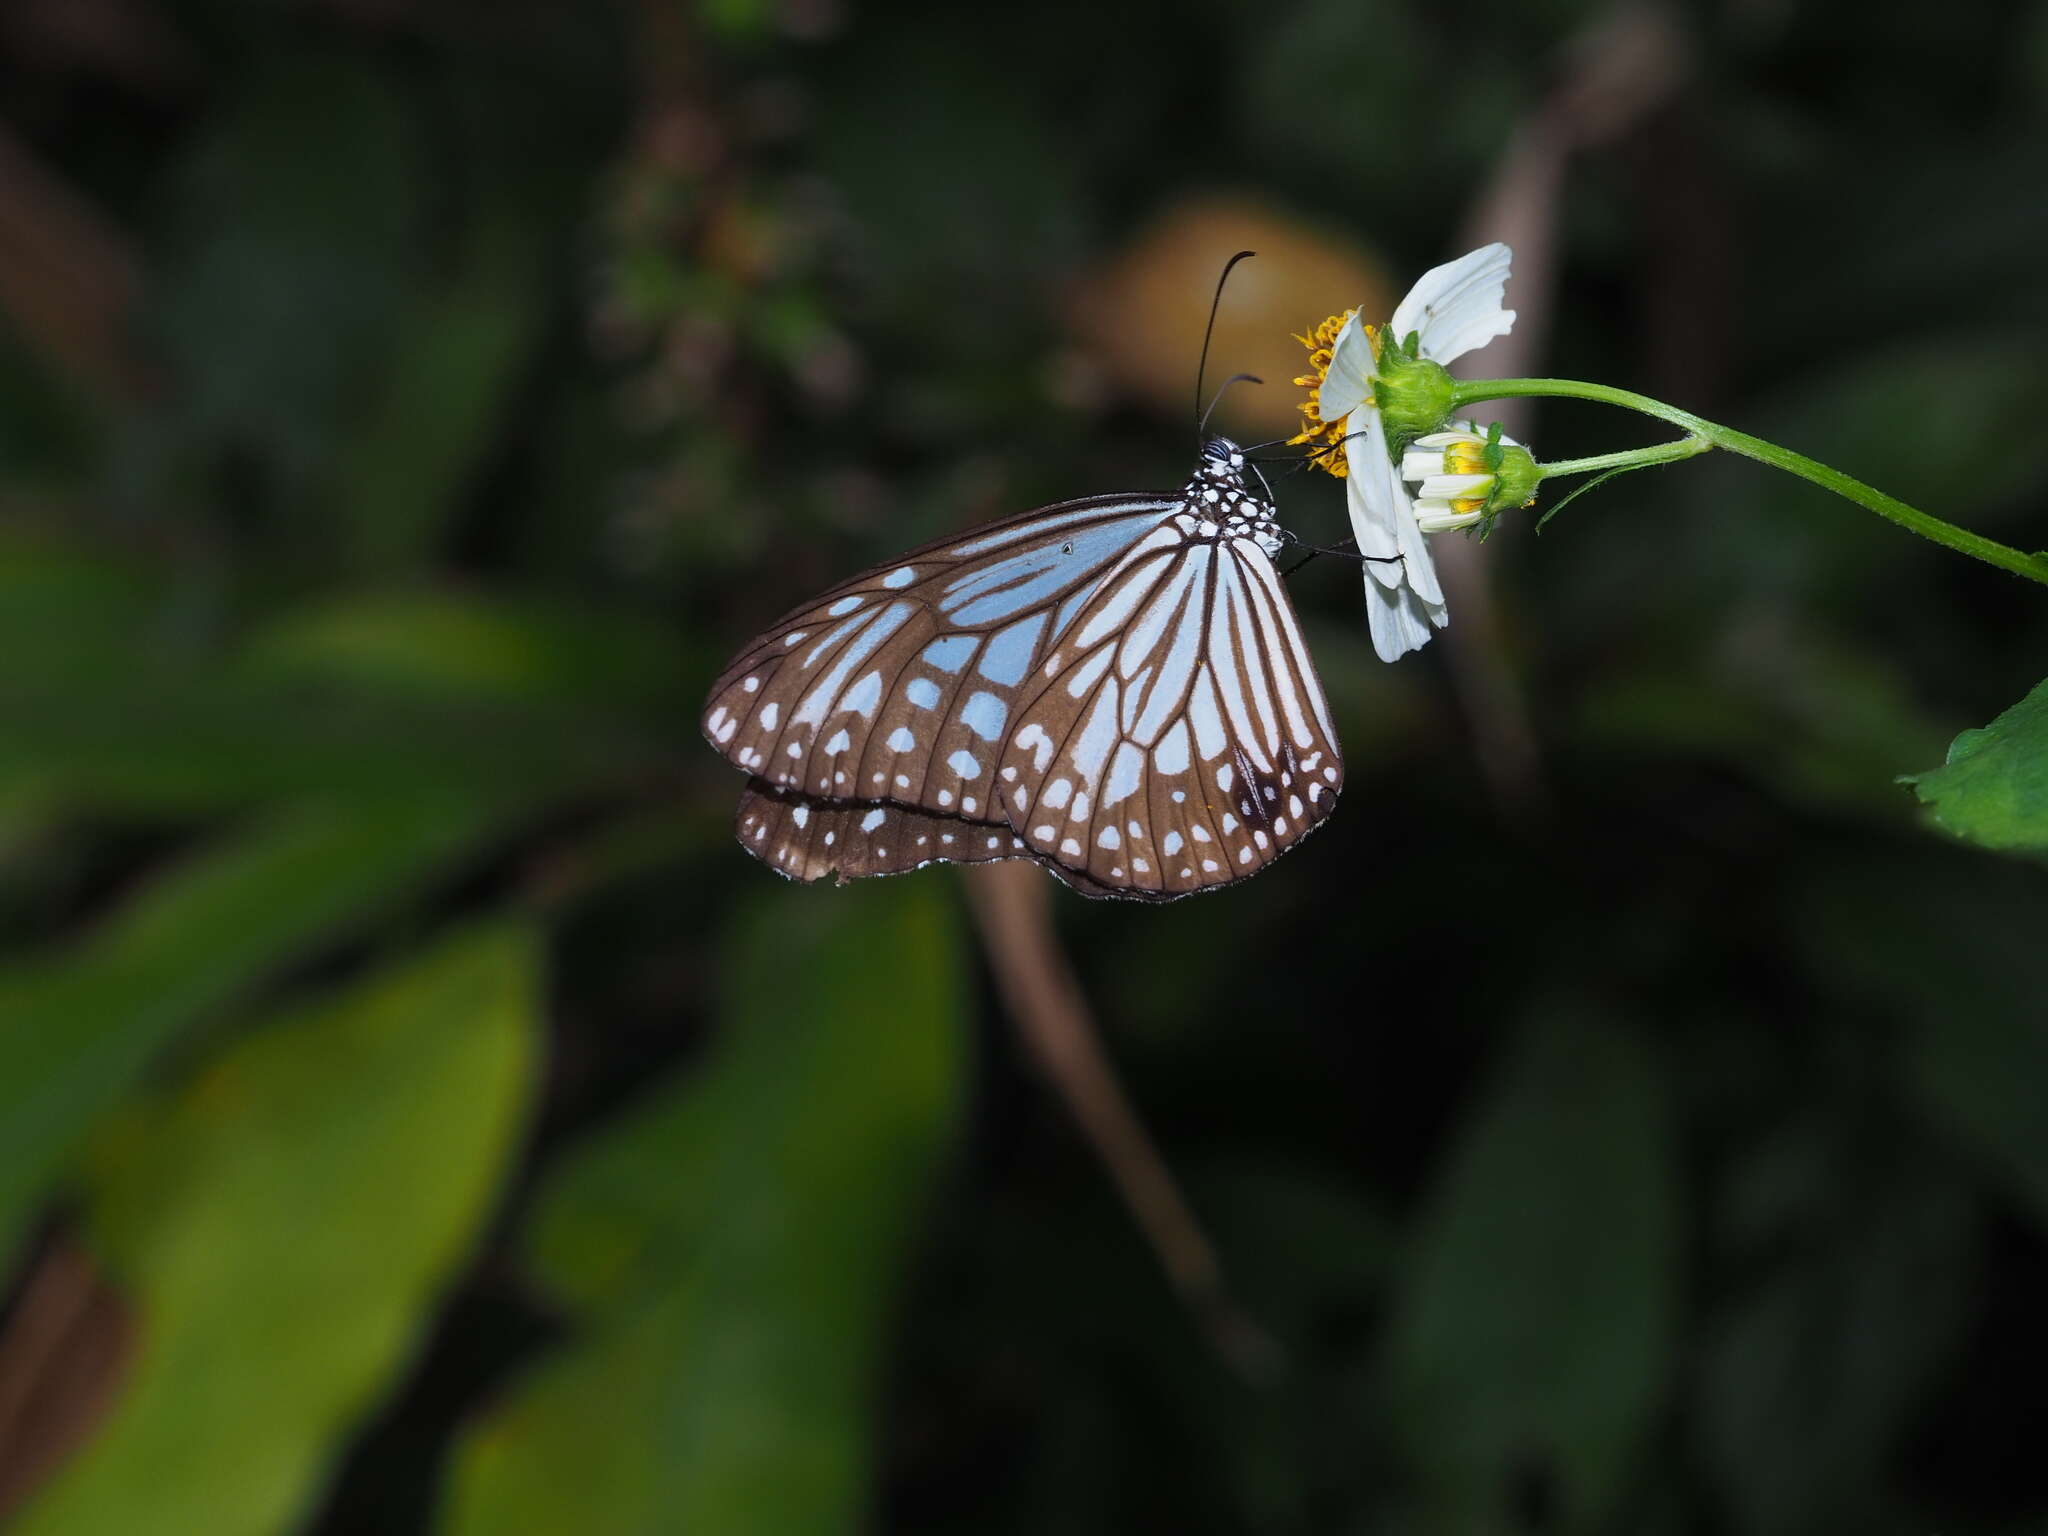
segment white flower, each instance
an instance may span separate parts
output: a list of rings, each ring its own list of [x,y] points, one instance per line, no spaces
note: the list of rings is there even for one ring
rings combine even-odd
[[[1374,398],[1378,334],[1354,312],[1337,331],[1314,407],[1327,432],[1346,442],[1348,511],[1360,553],[1401,559],[1364,565],[1368,614],[1375,647],[1382,659],[1391,661],[1425,644],[1448,621],[1443,595],[1423,534],[1476,521],[1445,522],[1453,496],[1435,496],[1425,525],[1391,455],[1385,422]],[[1515,315],[1501,306],[1512,257],[1508,247],[1496,242],[1424,273],[1401,302],[1386,329],[1386,346],[1398,347],[1414,332],[1419,357],[1443,366],[1510,330]]]

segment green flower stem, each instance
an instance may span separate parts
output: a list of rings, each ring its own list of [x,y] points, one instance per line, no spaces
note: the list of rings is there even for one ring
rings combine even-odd
[[[1523,397],[1559,397],[1583,399],[1633,410],[1675,425],[1706,444],[1740,454],[1808,480],[1943,546],[2048,586],[2048,560],[2039,559],[1925,513],[1847,475],[1800,454],[1637,393],[1605,385],[1562,379],[1525,378],[1465,381],[1455,386],[1454,409],[1489,400]],[[1639,452],[1620,456],[1633,465],[1648,462]],[[1598,467],[1602,460],[1575,461],[1580,468]]]
[[[1675,442],[1638,449],[1572,460],[1542,462],[1539,466],[1542,478],[1576,474],[1640,468],[1681,460],[1710,450],[1714,445],[1703,436],[1693,435]]]

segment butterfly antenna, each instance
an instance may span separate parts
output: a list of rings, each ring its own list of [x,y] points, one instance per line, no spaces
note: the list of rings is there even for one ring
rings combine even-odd
[[[1226,263],[1221,273],[1213,296],[1200,357],[1194,399],[1194,408],[1198,418],[1197,441],[1197,453],[1200,451],[1202,429],[1206,422],[1206,413],[1203,409],[1206,362],[1221,297],[1230,274],[1238,263],[1254,255],[1253,251],[1245,250],[1233,255]]]
[[[1256,376],[1248,373],[1238,373],[1225,380],[1198,420],[1198,442],[1205,436],[1207,421],[1231,385],[1240,382],[1249,382],[1263,385],[1263,380]]]

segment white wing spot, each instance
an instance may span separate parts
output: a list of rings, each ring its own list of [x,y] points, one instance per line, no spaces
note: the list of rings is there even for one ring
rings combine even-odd
[[[1134,859],[1132,862],[1132,867],[1135,872],[1140,874],[1149,873],[1149,864],[1144,859]]]
[[[907,776],[899,773],[895,777],[895,787],[907,789],[910,782]]]
[[[1071,796],[1073,787],[1071,781],[1063,776],[1053,780],[1046,788],[1040,798],[1040,804],[1049,809],[1060,809],[1067,804]]]
[[[1195,841],[1206,843],[1213,841],[1206,828],[1200,825],[1193,825],[1190,830]]]
[[[827,610],[828,616],[839,617],[852,612],[861,606],[863,598],[858,595],[850,595],[832,604]]]
[[[1227,764],[1220,765],[1216,772],[1216,781],[1219,792],[1228,793],[1234,781],[1234,771],[1231,765]]]
[[[882,676],[878,670],[869,672],[842,695],[838,706],[839,710],[856,712],[871,720],[880,701]]]
[[[1037,722],[1030,722],[1014,737],[1013,744],[1018,749],[1032,752],[1034,759],[1034,772],[1043,773],[1055,749],[1053,741]]]
[[[806,639],[808,635],[808,631],[796,631],[785,636],[784,643],[786,647],[792,647]]]
[[[1055,828],[1049,824],[1042,824],[1032,830],[1032,837],[1044,841],[1049,841],[1055,836]]]
[[[1082,852],[1081,846],[1076,839],[1070,837],[1063,840],[1060,845],[1060,851],[1070,857],[1079,857]]]
[[[1253,850],[1249,847],[1245,847],[1240,850],[1239,859],[1240,863],[1249,863],[1253,855]]]
[[[793,808],[791,815],[794,823],[800,829],[804,828],[808,823],[810,812],[809,807],[799,804]]]
[[[941,696],[939,687],[929,678],[917,677],[905,685],[905,697],[912,706],[922,710],[928,710],[937,706]]]
[[[1105,849],[1114,849],[1120,846],[1121,838],[1117,829],[1112,825],[1106,825],[1100,831],[1097,841],[1098,846]]]
[[[1214,872],[1219,868],[1215,860],[1206,858],[1202,860],[1202,867],[1205,872]]]
[[[760,712],[760,725],[763,730],[773,730],[776,726],[779,716],[779,704],[775,701],[771,701],[764,705]]]
[[[886,743],[890,750],[900,754],[915,751],[916,743],[914,735],[905,727],[899,726],[891,733]]]
[[[744,692],[751,694],[757,691],[759,687],[759,675],[750,675],[744,680],[742,687]]]
[[[954,798],[952,792],[946,789],[941,789],[937,792],[936,799],[941,806],[950,806]]]
[[[826,846],[830,846],[836,842],[836,832],[832,831],[825,832],[823,841]]]
[[[1235,831],[1239,824],[1236,817],[1227,812],[1222,817],[1221,830],[1227,835]]]
[[[962,803],[964,813],[972,815],[976,812],[978,803],[974,796],[964,796]]]
[[[1178,830],[1173,830],[1168,832],[1161,845],[1164,854],[1171,856],[1179,852],[1183,844],[1183,838]]]
[[[963,779],[972,779],[978,777],[982,771],[982,766],[966,749],[957,749],[947,760],[948,766]]]
[[[825,743],[824,750],[828,755],[835,755],[850,749],[850,737],[848,732],[843,728],[838,731]]]
[[[1288,804],[1289,815],[1298,819],[1302,816],[1304,809],[1303,804],[1299,796],[1290,794]]]
[[[878,807],[869,811],[860,824],[860,830],[864,832],[872,832],[886,821],[887,812],[882,808]]]
[[[1001,770],[1001,777],[1006,781],[1014,781],[1017,775],[1017,771],[1015,765],[1004,765]]]
[[[899,589],[911,583],[917,577],[913,566],[903,566],[885,576],[881,584],[890,589]]]
[[[1070,813],[1070,819],[1078,821],[1087,819],[1090,805],[1089,798],[1085,791],[1075,795]]]
[[[792,740],[787,745],[787,755],[793,759],[801,757],[802,750],[799,742]]]

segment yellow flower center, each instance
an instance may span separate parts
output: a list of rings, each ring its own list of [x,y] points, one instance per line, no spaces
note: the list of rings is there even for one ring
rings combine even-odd
[[[1466,441],[1460,441],[1447,446],[1444,452],[1445,473],[1461,475],[1489,473],[1484,456],[1485,444]]]
[[[1295,337],[1308,349],[1310,371],[1292,382],[1309,390],[1302,407],[1303,430],[1288,441],[1292,444],[1317,444],[1320,451],[1312,450],[1312,462],[1334,476],[1343,480],[1349,471],[1344,445],[1349,417],[1325,423],[1319,415],[1320,391],[1329,373],[1336,336],[1355,311],[1345,311],[1327,319],[1307,334]],[[1375,339],[1374,327],[1364,326],[1369,346]]]

